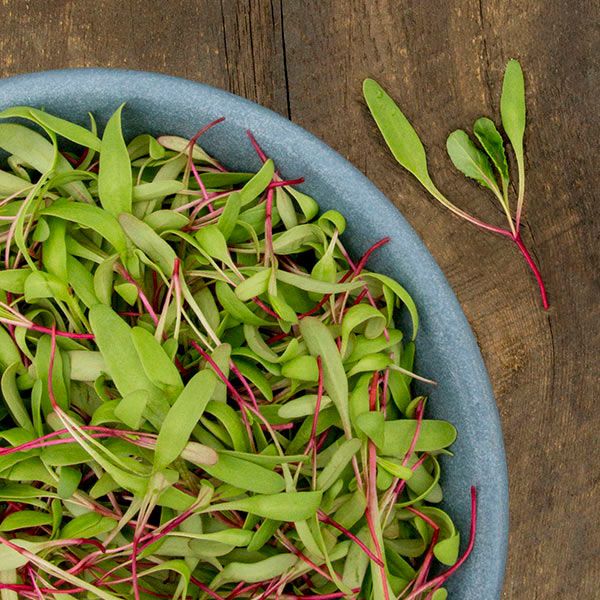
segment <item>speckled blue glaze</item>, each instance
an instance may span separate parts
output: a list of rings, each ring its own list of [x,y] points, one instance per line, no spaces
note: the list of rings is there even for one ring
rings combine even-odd
[[[413,296],[420,310],[421,326],[418,338],[417,371],[438,381],[438,386],[430,391],[429,415],[451,421],[460,433],[453,449],[455,456],[444,461],[445,508],[453,515],[465,543],[469,524],[469,486],[476,485],[479,492],[478,536],[474,553],[448,585],[451,598],[465,600],[495,600],[500,597],[507,549],[508,517],[507,473],[500,421],[488,377],[474,336],[452,290],[423,243],[398,211],[370,181],[342,157],[309,133],[269,110],[229,93],[186,80],[152,73],[102,69],[76,69],[29,74],[0,81],[0,107],[23,104],[46,108],[50,112],[80,122],[87,122],[87,112],[92,111],[102,125],[121,102],[128,102],[123,117],[127,137],[142,132],[169,133],[191,136],[200,126],[220,116],[226,116],[225,122],[202,137],[202,146],[230,167],[242,170],[257,169],[259,164],[244,134],[250,128],[268,154],[273,157],[285,178],[305,176],[304,190],[314,196],[323,208],[337,208],[349,219],[345,242],[356,256],[374,242],[388,235],[392,241],[376,253],[369,266],[401,281]]]

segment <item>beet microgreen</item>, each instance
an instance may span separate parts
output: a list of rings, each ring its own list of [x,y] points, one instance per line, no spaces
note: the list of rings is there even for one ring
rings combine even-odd
[[[397,161],[416,178],[431,195],[453,213],[480,228],[508,238],[516,245],[534,276],[538,286],[543,307],[546,311],[549,307],[546,289],[540,272],[521,236],[522,215],[525,195],[525,172],[523,142],[526,118],[524,77],[520,64],[515,60],[509,60],[504,76],[500,106],[502,126],[512,148],[517,166],[518,178],[518,187],[515,214],[513,219],[509,197],[509,171],[503,139],[492,120],[483,116],[474,123],[473,132],[482,149],[476,145],[464,130],[452,131],[447,140],[447,151],[455,167],[467,177],[475,180],[494,195],[506,216],[508,229],[485,222],[469,214],[450,201],[436,186],[430,176],[424,147],[416,131],[389,95],[372,79],[365,80],[363,87],[364,96],[370,111],[387,144]]]
[[[319,215],[316,201],[293,187],[303,179],[284,179],[250,133],[250,140],[263,164],[257,173],[231,173],[197,144],[203,133],[223,119],[207,124],[192,138],[139,136],[126,145],[121,131],[121,106],[98,139],[93,119],[90,130],[25,106],[0,113],[34,122],[44,134],[22,125],[0,124],[0,147],[9,152],[8,171],[0,173],[0,244],[5,268],[0,274],[1,445],[0,450],[0,591],[3,598],[205,599],[265,598],[442,598],[444,582],[465,559],[473,546],[475,518],[468,551],[458,558],[459,538],[449,515],[433,505],[442,501],[438,455],[452,444],[457,434],[451,424],[424,418],[424,399],[411,397],[411,380],[430,381],[413,372],[414,340],[418,327],[417,308],[407,291],[393,279],[367,270],[367,258],[390,240],[379,240],[355,263],[341,241],[346,221],[336,210]],[[492,163],[469,144],[467,154],[476,160],[476,177],[504,199],[508,180],[493,184],[492,164],[504,177],[505,157],[494,128],[482,120],[475,130]],[[413,322],[408,338],[397,326],[398,310],[405,308]],[[58,138],[66,138],[82,150],[64,152]],[[430,577],[435,561],[450,569]],[[411,164],[431,188],[421,164]],[[514,106],[502,109],[514,121]],[[517,125],[509,133],[517,145]]]

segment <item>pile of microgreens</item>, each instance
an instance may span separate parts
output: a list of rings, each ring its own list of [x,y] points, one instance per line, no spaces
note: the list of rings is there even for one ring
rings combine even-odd
[[[365,80],[363,88],[365,100],[386,142],[397,161],[414,176],[434,198],[456,215],[484,230],[498,234],[511,240],[517,247],[535,277],[544,310],[549,308],[547,293],[539,270],[524,243],[521,236],[522,215],[525,189],[525,167],[523,142],[526,120],[525,90],[523,73],[519,61],[509,60],[504,76],[500,107],[502,125],[512,147],[518,173],[518,186],[515,215],[513,220],[509,198],[509,170],[503,139],[492,120],[484,116],[476,120],[473,127],[473,132],[479,143],[479,148],[462,129],[451,133],[447,140],[447,151],[454,166],[466,176],[473,179],[493,193],[507,219],[508,229],[485,222],[467,213],[448,200],[436,186],[429,175],[424,147],[417,133],[398,107],[377,82],[371,79]]]
[[[424,418],[426,398],[410,395],[418,314],[410,296],[394,279],[365,269],[369,255],[388,240],[380,240],[358,262],[351,259],[340,240],[346,221],[337,210],[320,214],[316,202],[280,176],[250,134],[250,139],[263,163],[258,173],[230,172],[195,143],[215,121],[189,140],[174,136],[139,135],[126,145],[121,131],[121,108],[111,117],[100,140],[92,117],[90,130],[35,109],[19,106],[0,113],[0,146],[9,154],[6,171],[0,171],[0,298],[1,431],[0,468],[0,587],[2,599],[159,598],[445,599],[444,582],[468,557],[474,543],[476,515],[473,489],[471,536],[460,557],[460,537],[450,517],[435,505],[442,500],[439,459],[457,435],[450,423]],[[413,319],[408,339],[394,321],[402,305]],[[56,139],[67,139],[76,150],[66,150]]]

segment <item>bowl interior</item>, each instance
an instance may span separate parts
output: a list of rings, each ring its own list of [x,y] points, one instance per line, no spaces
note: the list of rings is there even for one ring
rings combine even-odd
[[[349,221],[344,241],[355,255],[359,255],[374,242],[388,235],[392,241],[376,253],[368,266],[398,279],[413,296],[419,308],[421,323],[417,343],[417,371],[438,381],[436,388],[425,391],[429,395],[428,412],[430,416],[449,420],[458,428],[459,436],[453,447],[455,456],[443,461],[444,508],[451,513],[462,534],[462,548],[468,537],[470,516],[469,487],[475,485],[478,491],[478,526],[475,550],[468,561],[452,578],[447,586],[452,598],[467,600],[491,600],[500,597],[507,545],[508,519],[507,475],[500,423],[490,384],[474,336],[450,287],[426,248],[399,212],[366,178],[343,158],[313,136],[276,114],[255,104],[217,89],[181,79],[150,73],[97,69],[77,69],[24,75],[0,81],[0,108],[21,104],[42,107],[55,114],[83,123],[88,122],[87,113],[92,112],[102,127],[112,112],[123,102],[128,102],[122,117],[128,138],[138,133],[193,135],[199,127],[223,115],[227,121],[203,135],[202,145],[230,168],[242,170],[258,169],[259,163],[244,133],[249,128],[286,178],[305,177],[302,189],[313,196],[324,209],[337,208]]]

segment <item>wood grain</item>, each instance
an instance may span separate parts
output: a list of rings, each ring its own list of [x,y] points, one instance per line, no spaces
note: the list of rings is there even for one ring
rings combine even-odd
[[[505,596],[510,599],[595,598],[600,577],[599,516],[598,374],[599,320],[598,238],[597,143],[599,136],[599,33],[594,21],[600,8],[598,1],[458,0],[446,3],[420,0],[255,1],[233,0],[108,1],[85,0],[3,1],[0,5],[0,75],[71,66],[107,66],[162,71],[199,80],[236,92],[282,113],[319,136],[358,166],[396,203],[423,238],[451,282],[476,333],[493,382],[504,425],[511,483],[511,537]],[[505,240],[479,233],[435,205],[386,152],[361,101],[360,85],[365,76],[376,77],[405,108],[429,149],[431,169],[439,186],[463,208],[500,223],[500,211],[474,187],[452,172],[443,148],[450,130],[468,126],[481,114],[497,117],[502,70],[508,58],[519,57],[526,71],[528,97],[526,238],[546,278],[552,306],[547,314],[540,309],[536,288],[522,260]]]

